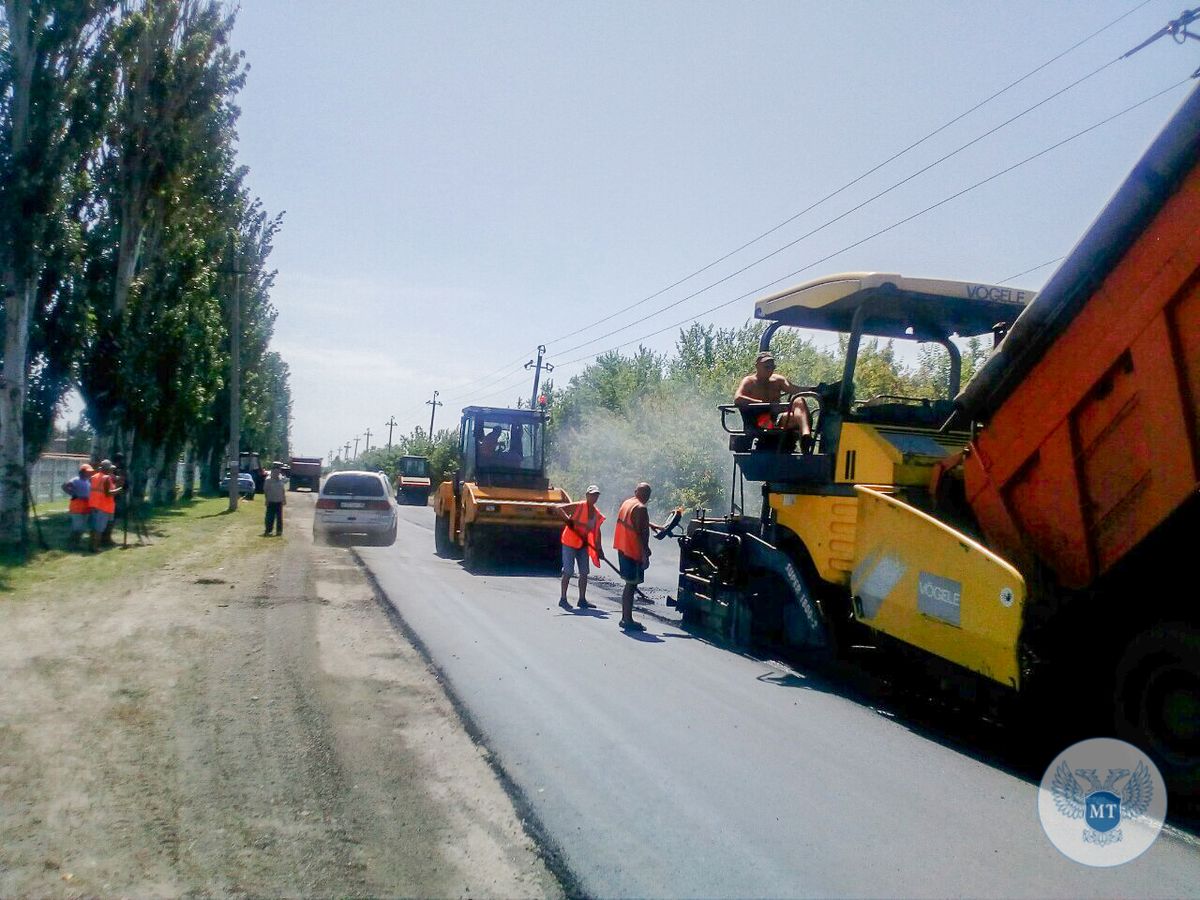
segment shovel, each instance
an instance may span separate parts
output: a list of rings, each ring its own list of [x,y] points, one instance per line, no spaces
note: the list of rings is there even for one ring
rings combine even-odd
[[[667,537],[678,537],[673,532],[680,522],[682,515],[682,508],[676,508],[665,525],[656,529],[655,539],[661,540]],[[639,587],[633,585],[635,593],[644,603],[653,604],[656,603],[644,594]],[[569,521],[568,525],[584,542],[585,546],[591,546],[587,535],[580,534],[574,523]],[[601,560],[620,576],[620,570],[605,556],[601,556]]]

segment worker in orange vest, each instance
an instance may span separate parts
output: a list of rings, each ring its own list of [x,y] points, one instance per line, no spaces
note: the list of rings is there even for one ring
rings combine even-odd
[[[561,534],[562,554],[562,569],[560,607],[566,610],[572,610],[567,593],[572,572],[577,566],[579,574],[579,597],[578,606],[579,610],[594,609],[595,605],[585,599],[589,569],[589,558],[596,567],[604,557],[601,541],[600,527],[606,519],[596,506],[600,493],[599,487],[593,483],[586,488],[585,500],[574,503],[558,505],[557,510],[566,523]]]
[[[643,582],[645,569],[649,566],[651,553],[649,541],[651,527],[662,529],[650,522],[646,504],[651,495],[651,487],[646,481],[637,485],[633,496],[622,503],[618,513],[614,537],[614,546],[618,553],[619,571],[625,583],[622,599],[622,615],[619,625],[623,630],[635,632],[645,631],[645,626],[633,619],[633,602],[636,586]]]
[[[76,547],[88,527],[90,514],[89,499],[91,487],[90,479],[94,473],[93,467],[86,463],[80,466],[77,477],[64,483],[61,488],[70,498],[68,511],[70,518],[70,547]]]
[[[107,526],[115,513],[115,495],[122,489],[117,486],[112,474],[115,468],[111,460],[105,459],[98,466],[99,470],[91,476],[90,485],[89,503],[91,522],[91,546],[93,551],[98,550]]]

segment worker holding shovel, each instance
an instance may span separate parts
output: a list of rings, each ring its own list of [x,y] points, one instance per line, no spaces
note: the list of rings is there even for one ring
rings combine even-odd
[[[589,569],[589,558],[597,567],[604,557],[599,529],[605,518],[596,506],[600,493],[599,487],[594,484],[587,487],[584,501],[557,506],[559,514],[566,523],[561,535],[562,551],[562,572],[560,606],[567,611],[572,608],[567,596],[570,579],[576,566],[579,574],[579,594],[578,609],[585,610],[596,606],[585,599]]]

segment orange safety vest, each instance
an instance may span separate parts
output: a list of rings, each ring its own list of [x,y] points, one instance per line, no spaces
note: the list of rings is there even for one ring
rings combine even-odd
[[[89,498],[85,497],[79,497],[71,496],[68,509],[69,513],[76,514],[85,514],[89,512]]]
[[[598,508],[593,508],[595,515],[594,527],[588,532],[588,506],[586,500],[577,504],[571,516],[572,523],[564,526],[561,536],[561,543],[576,550],[584,546],[584,536],[586,532],[589,555],[594,565],[599,566],[599,558],[598,551],[600,526],[606,520]]]
[[[102,472],[98,472],[90,479],[91,491],[88,499],[90,508],[109,514],[115,514],[115,498],[107,493],[105,489],[113,485],[112,477]]]
[[[643,548],[638,531],[634,527],[631,522],[632,511],[639,506],[645,507],[635,496],[624,501],[619,509],[614,536],[614,548],[629,558],[639,561],[643,559]]]

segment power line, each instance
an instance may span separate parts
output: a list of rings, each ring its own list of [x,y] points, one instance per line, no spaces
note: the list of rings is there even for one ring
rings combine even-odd
[[[911,181],[966,149],[997,132],[1036,109],[1095,76],[1120,60],[1114,59],[1020,112],[888,187],[763,256],[730,273],[722,278],[653,312],[602,335],[560,351],[565,354],[605,339],[635,326],[668,310],[676,307],[741,274],[838,222]]]
[[[1015,280],[1040,269],[1063,260],[1066,256],[1060,256],[1013,275],[1009,276],[998,281],[996,283],[1001,285]]]
[[[759,287],[716,305],[694,316],[597,353],[588,354],[557,364],[560,368],[615,351],[680,326],[688,324],[729,305],[756,295],[791,278],[916,219],[1079,138],[1188,83],[1191,79],[1184,79],[1133,104],[1116,113],[1077,132],[995,173],[871,234]]]
[[[471,388],[486,381],[494,381],[497,377],[501,378],[508,377],[509,372],[520,370],[523,371],[526,355],[522,354],[517,360],[500,367],[485,375],[468,382],[460,388],[463,392],[448,398],[448,402],[453,402],[472,394]]]
[[[727,253],[667,286],[588,325],[552,339],[547,343],[552,344],[582,333],[606,322],[642,304],[650,301],[697,276],[755,244],[843,192],[927,141],[1002,95],[1021,83],[1093,39],[1143,7],[1149,4],[1152,0],[1144,0],[1118,17],[990,95],[874,166],[798,212]],[[587,344],[585,342],[563,351],[564,354]],[[1068,90],[1081,82],[1076,82],[1063,90]],[[616,331],[595,339],[602,340]],[[693,294],[683,300],[691,299],[697,294]],[[722,283],[726,278],[708,287]],[[939,163],[950,157],[946,156],[941,159]],[[989,132],[979,138],[985,137],[993,132]],[[957,152],[971,145],[967,144]],[[1111,62],[1100,68],[1106,68]],[[761,259],[750,265],[756,265]],[[1056,94],[1046,100],[1053,99]],[[740,274],[743,269],[733,275]],[[665,307],[663,311],[672,307]],[[1092,73],[1097,74],[1100,70]]]

